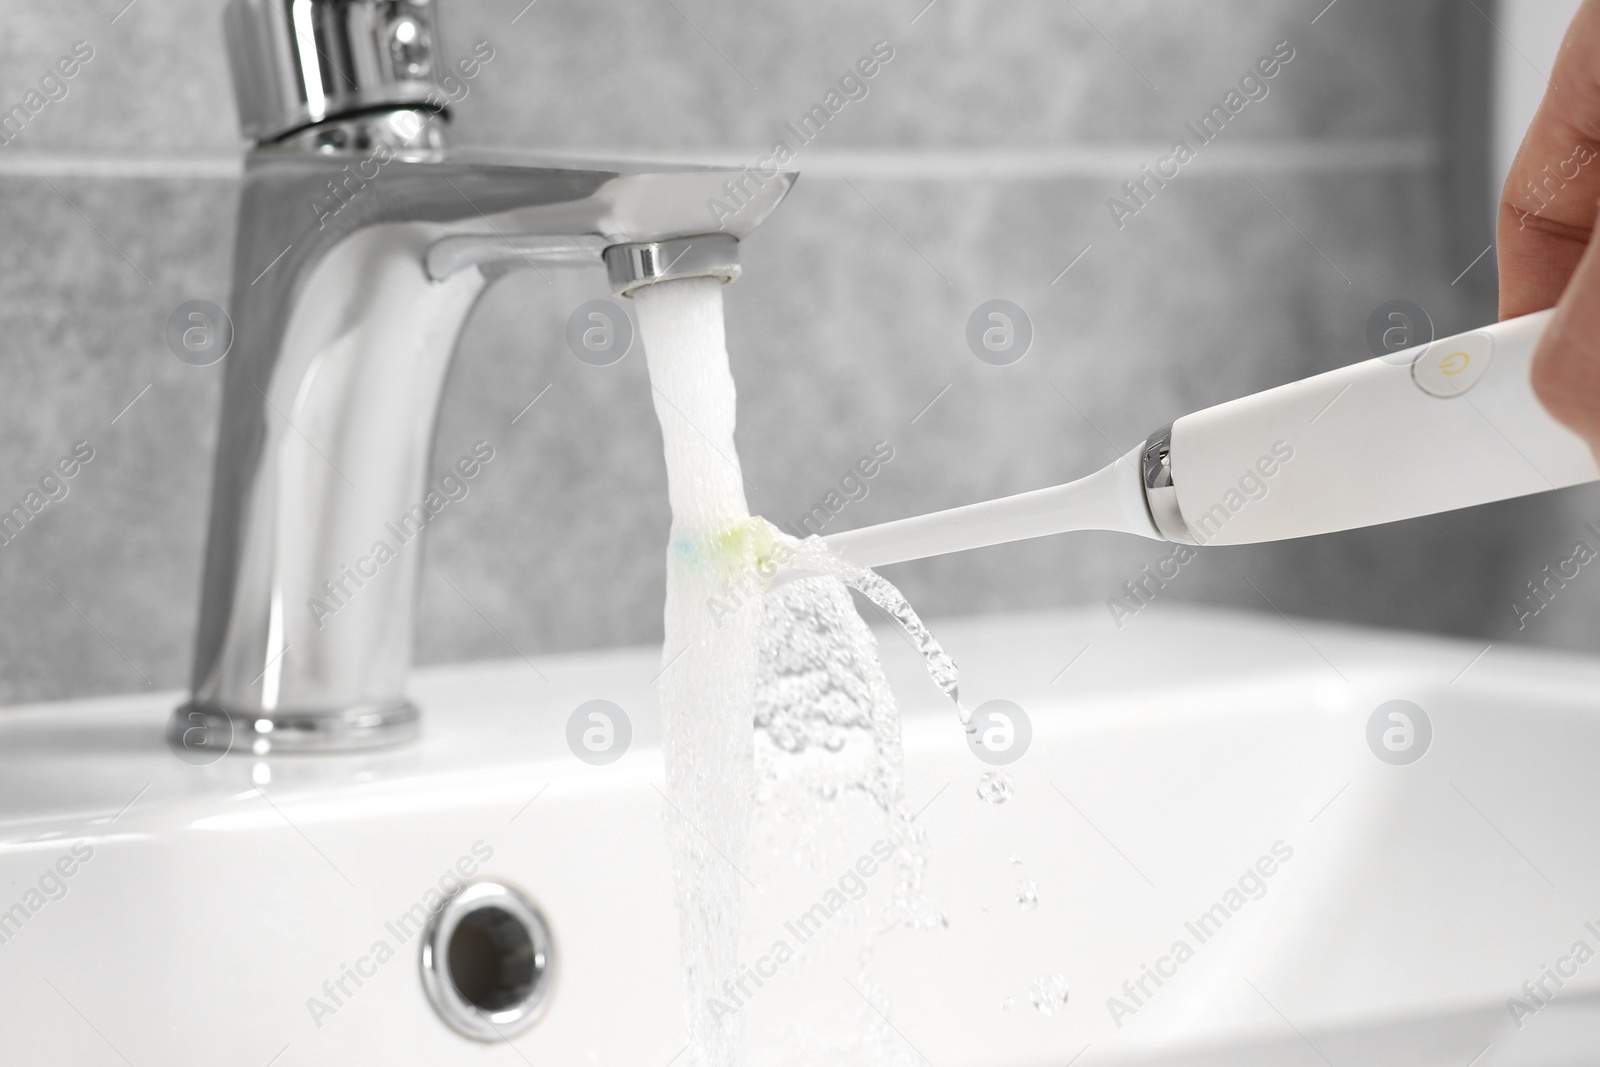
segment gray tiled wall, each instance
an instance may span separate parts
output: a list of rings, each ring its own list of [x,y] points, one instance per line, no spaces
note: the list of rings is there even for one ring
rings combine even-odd
[[[957,0],[755,5],[703,0],[442,0],[450,50],[488,39],[497,52],[456,112],[457,143],[576,153],[679,155],[749,161],[878,39],[892,42],[896,56],[796,162],[804,176],[790,200],[744,247],[745,277],[725,291],[752,508],[782,522],[805,512],[874,441],[891,441],[896,455],[837,528],[1066,480],[1099,465],[1178,413],[1363,356],[1367,313],[1395,295],[1422,302],[1443,329],[1467,328],[1492,316],[1492,256],[1452,284],[1487,234],[1446,195],[1451,168],[1470,166],[1440,123],[1451,74],[1443,22],[1461,14],[1439,0],[1341,0],[1336,5],[1266,0]],[[220,368],[188,368],[165,350],[164,320],[186,298],[227,299],[237,142],[215,2],[111,0],[13,11],[0,52],[0,105],[9,106],[76,40],[91,41],[96,56],[0,155],[0,337],[0,501],[12,501],[78,439],[93,443],[96,458],[22,536],[0,550],[0,701],[181,685],[192,639]],[[431,534],[420,649],[430,662],[657,640],[667,515],[658,433],[638,352],[608,369],[584,366],[564,351],[560,330],[572,306],[605,290],[598,271],[542,279],[526,273],[499,282],[467,325],[439,424],[439,462],[488,437],[500,457]],[[1578,586],[1518,636],[1510,600],[1600,506],[1591,491],[1298,543],[1210,552],[1182,572],[1172,598],[1585,648],[1595,636]],[[1161,546],[1086,534],[903,566],[890,574],[929,615],[1104,601]],[[1278,41],[1288,39],[1297,56],[1227,134],[1119,232],[1104,201]],[[1000,295],[1023,305],[1037,328],[1029,357],[1007,369],[981,365],[964,347],[965,318],[979,302]],[[547,396],[514,426],[510,419],[548,384]]]

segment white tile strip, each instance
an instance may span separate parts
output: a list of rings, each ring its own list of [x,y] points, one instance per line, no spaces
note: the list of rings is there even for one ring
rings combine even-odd
[[[816,178],[874,178],[931,181],[1126,177],[1169,153],[1170,145],[1155,141],[1144,143],[1113,143],[1054,149],[963,148],[957,149],[813,150],[800,152],[791,167]],[[1348,172],[1415,172],[1431,170],[1440,164],[1441,152],[1437,142],[1420,138],[1368,139],[1265,139],[1204,146],[1193,164],[1194,173],[1215,175]],[[29,176],[155,179],[236,179],[242,174],[242,151],[162,155],[97,155],[48,152],[0,152],[0,176]],[[667,152],[620,149],[537,153],[551,162],[578,162],[608,159],[724,165],[741,169],[766,156],[762,150],[729,148]]]
[[[0,176],[31,176],[152,179],[238,179],[242,173],[242,152],[222,152],[158,155],[127,155],[29,151],[7,151],[0,148]]]

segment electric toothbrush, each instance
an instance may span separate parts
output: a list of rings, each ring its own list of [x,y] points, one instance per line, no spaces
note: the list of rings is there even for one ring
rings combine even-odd
[[[1530,387],[1531,356],[1554,311],[1542,311],[1351,365],[1185,415],[1104,469],[1076,482],[827,536],[826,546],[854,564],[871,567],[1068,531],[1107,530],[1174,542],[1211,546],[1266,542],[1369,526],[1600,480],[1600,467],[1586,442],[1547,413]]]

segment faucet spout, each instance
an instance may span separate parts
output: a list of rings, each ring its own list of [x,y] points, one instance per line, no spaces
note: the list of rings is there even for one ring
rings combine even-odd
[[[191,700],[174,713],[168,737],[187,748],[275,751],[352,749],[394,743],[417,735],[420,713],[406,696],[424,529],[445,498],[427,482],[439,398],[462,324],[489,282],[507,269],[573,262],[606,263],[617,292],[669,277],[738,275],[737,243],[781,202],[796,177],[706,168],[573,164],[450,151],[443,143],[444,117],[408,102],[374,112],[369,97],[359,113],[325,120],[256,147],[247,156],[239,211],[232,302],[235,341],[226,363]],[[730,180],[745,190],[745,205],[719,229],[707,202],[721,199]],[[463,469],[492,458],[493,442],[481,442]],[[278,6],[235,0],[234,6],[269,13]]]

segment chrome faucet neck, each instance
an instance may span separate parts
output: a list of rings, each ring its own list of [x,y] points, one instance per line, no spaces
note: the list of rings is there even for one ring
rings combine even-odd
[[[302,152],[323,155],[351,154],[365,156],[384,150],[400,157],[416,159],[441,158],[449,147],[448,112],[433,112],[426,108],[396,107],[363,112],[328,120],[294,131],[261,148],[265,152]]]
[[[486,285],[509,269],[567,263],[607,267],[617,291],[683,276],[737,276],[739,242],[784,198],[796,175],[767,175],[720,233],[708,207],[741,173],[712,168],[551,164],[511,157],[469,156],[447,149],[439,107],[403,100],[411,81],[363,81],[342,96],[325,92],[320,112],[277,76],[274,92],[240,100],[244,128],[268,140],[247,154],[235,245],[233,295],[234,345],[227,356],[191,700],[173,715],[170,740],[186,749],[253,751],[355,749],[402,741],[417,734],[419,713],[405,695],[421,557],[420,532],[405,521],[429,495],[429,468],[439,399],[461,327]],[[384,41],[403,12],[433,8],[422,2],[236,0],[229,10],[231,34],[254,24],[271,40],[234,49],[236,64],[283,56],[302,13],[337,13],[363,30],[346,43]],[[374,107],[378,84],[396,90]],[[296,21],[283,24],[269,16],[287,10]],[[262,79],[257,70],[239,77],[246,86]],[[333,114],[331,100],[352,109]]]
[[[436,111],[444,105],[437,81],[444,75],[434,0],[231,0],[225,11],[224,22],[241,130],[252,142],[267,143],[302,128],[368,110],[429,105]]]

